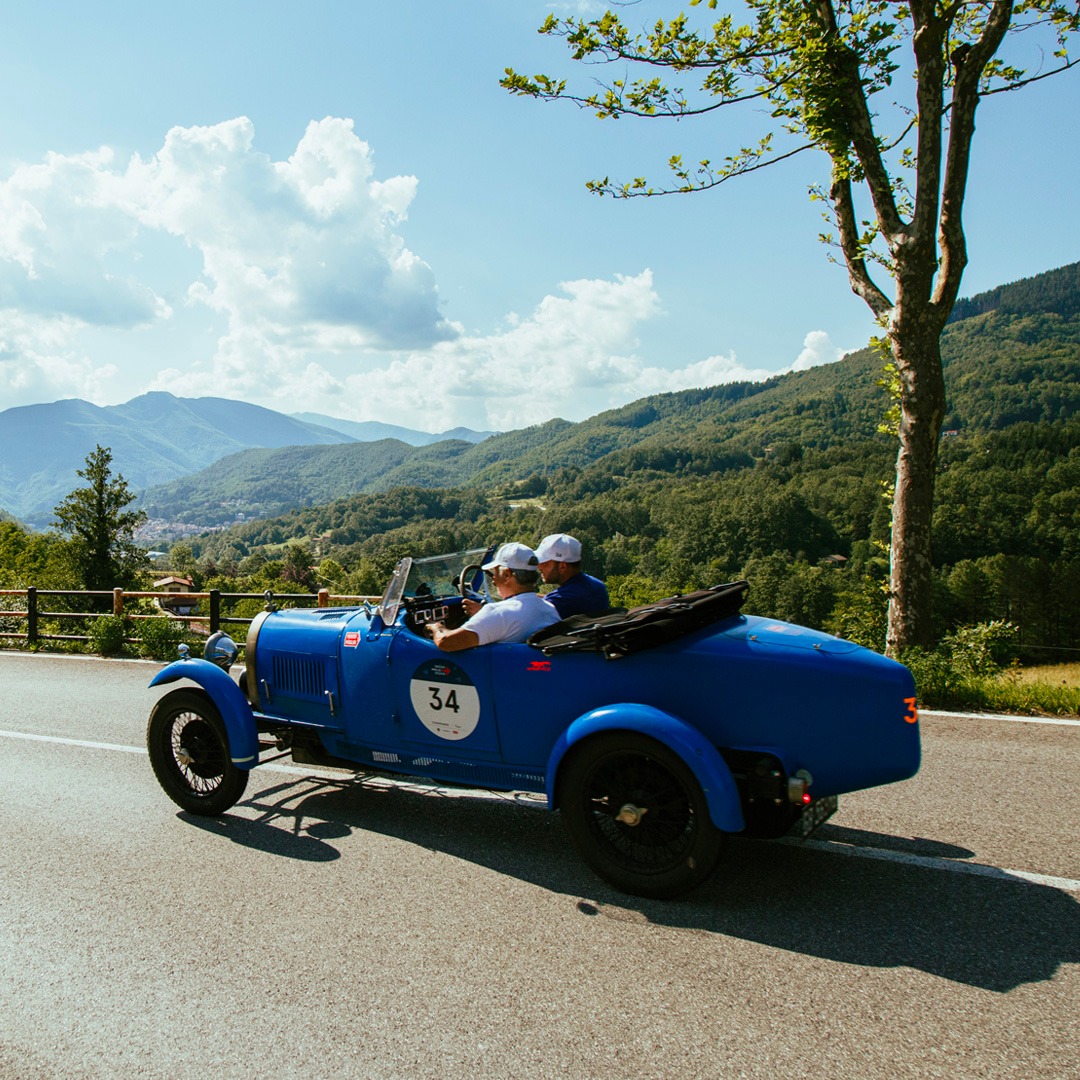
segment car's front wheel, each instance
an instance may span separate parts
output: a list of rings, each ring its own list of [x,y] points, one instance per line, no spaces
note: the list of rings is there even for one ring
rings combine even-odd
[[[247,786],[248,772],[237,768],[231,761],[225,725],[218,710],[206,693],[197,690],[176,689],[162,697],[151,712],[147,729],[147,745],[152,768],[164,791],[182,809],[198,815],[215,816],[225,812],[239,800]]]
[[[573,846],[594,872],[621,891],[650,898],[673,898],[704,882],[715,867],[724,837],[710,819],[703,791],[692,771],[676,753],[654,739],[632,732],[613,732],[595,736],[574,749],[564,767],[559,788],[559,807]]]

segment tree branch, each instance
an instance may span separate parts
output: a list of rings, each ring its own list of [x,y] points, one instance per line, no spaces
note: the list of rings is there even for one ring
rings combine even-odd
[[[1055,76],[1080,64],[1080,58],[1068,60],[1058,67],[1026,78],[1014,80],[1005,85],[982,90],[980,96],[987,97],[995,94],[1011,92],[1022,88],[1047,78]]]
[[[858,54],[841,40],[832,0],[819,0],[818,9],[824,34],[827,61],[846,120],[848,139],[862,169],[878,219],[891,249],[906,236],[904,224],[897,209],[891,180],[882,158],[862,80]]]
[[[829,198],[835,211],[841,246],[853,291],[864,300],[879,320],[888,315],[893,307],[892,302],[871,279],[863,252],[863,247],[859,236],[850,180],[846,173],[834,166]]]
[[[1011,20],[1013,6],[1010,0],[995,0],[981,36],[969,50],[954,59],[955,77],[941,199],[939,238],[941,262],[932,300],[944,324],[956,300],[967,259],[966,242],[962,220],[962,210],[970,161],[970,149],[975,127],[975,113],[980,97],[980,81],[985,68],[1003,41]]]
[[[598,196],[609,195],[615,198],[655,197],[673,194],[686,194],[709,190],[728,180],[751,173],[777,164],[807,150],[816,148],[813,144],[807,143],[767,160],[758,160],[755,164],[743,165],[714,174],[705,162],[697,174],[707,178],[697,183],[690,182],[688,172],[679,172],[676,167],[679,162],[679,158],[673,158],[669,163],[679,176],[688,181],[683,186],[658,189],[646,188],[644,178],[623,184],[613,183],[607,178],[601,181],[587,181],[587,188]]]

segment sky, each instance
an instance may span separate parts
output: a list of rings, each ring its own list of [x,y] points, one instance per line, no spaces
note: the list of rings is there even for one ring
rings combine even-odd
[[[192,0],[172,6],[132,2],[20,4],[7,0],[0,37],[0,409],[73,397],[112,406],[149,391],[239,399],[277,410],[388,422],[434,432],[458,426],[507,431],[559,417],[578,421],[649,394],[768,376],[825,363],[866,345],[876,326],[818,237],[825,227],[807,189],[827,179],[827,159],[814,151],[707,193],[654,199],[604,200],[586,191],[587,179],[664,177],[670,155],[718,160],[753,138],[765,118],[751,111],[682,122],[603,120],[570,105],[514,98],[497,85],[504,69],[569,75],[586,89],[596,73],[569,62],[564,44],[535,32],[548,14],[595,16],[598,3],[531,0],[304,0]],[[980,104],[965,215],[970,259],[961,293],[966,296],[1080,260],[1080,70]],[[643,0],[619,9],[631,26],[647,26],[678,9],[662,0]]]

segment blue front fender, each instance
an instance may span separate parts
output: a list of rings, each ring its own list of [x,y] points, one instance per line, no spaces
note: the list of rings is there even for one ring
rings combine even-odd
[[[258,734],[251,707],[237,685],[228,674],[216,665],[204,660],[189,658],[171,663],[156,674],[148,686],[152,687],[182,679],[192,680],[205,690],[222,716],[228,738],[231,761],[238,769],[249,770],[258,764]]]
[[[675,717],[654,707],[634,703],[607,706],[588,712],[573,722],[559,737],[548,760],[546,787],[549,806],[556,808],[555,788],[558,769],[565,755],[574,745],[595,734],[610,731],[631,731],[648,736],[662,743],[678,755],[692,771],[701,787],[714,825],[724,832],[739,832],[745,827],[738,790],[729,768],[720,753],[699,731]]]

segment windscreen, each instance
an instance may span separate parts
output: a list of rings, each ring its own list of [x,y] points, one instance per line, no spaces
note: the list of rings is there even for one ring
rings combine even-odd
[[[377,609],[385,624],[390,625],[395,621],[404,593],[410,569],[412,565],[412,558],[404,557],[396,566]]]
[[[489,556],[490,549],[477,548],[447,554],[412,560],[405,588],[405,595],[409,597],[425,596],[442,597],[458,594],[460,574],[468,566],[479,567]],[[468,583],[473,590],[479,592],[483,585],[483,574],[477,569],[470,571]]]

